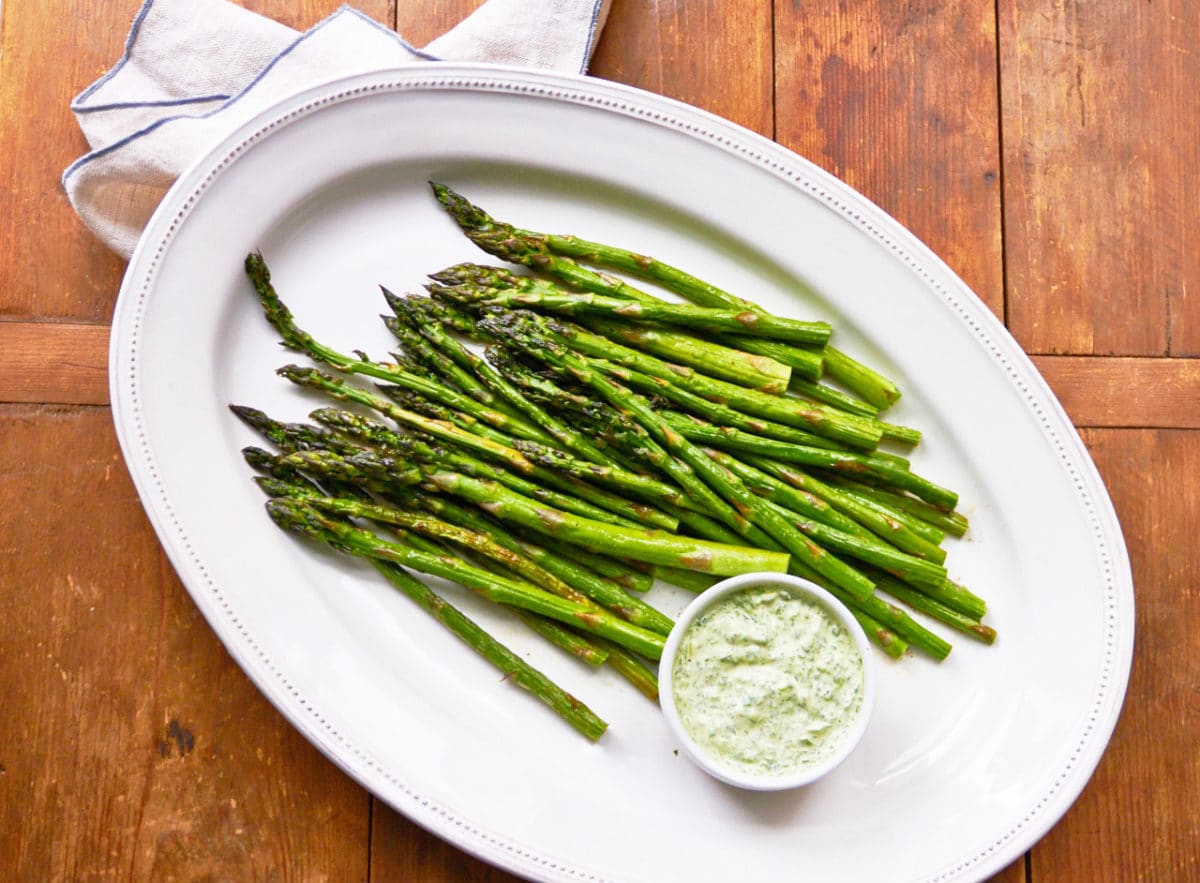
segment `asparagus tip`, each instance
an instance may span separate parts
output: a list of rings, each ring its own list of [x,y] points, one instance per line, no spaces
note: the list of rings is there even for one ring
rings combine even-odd
[[[429,181],[430,185],[438,201],[447,211],[459,226],[466,230],[481,230],[488,229],[494,226],[494,221],[488,214],[445,185],[437,182]]]
[[[252,480],[270,499],[288,497],[299,498],[299,488],[293,484],[271,476],[257,476]]]
[[[267,415],[261,410],[249,406],[234,404],[228,404],[229,410],[238,417],[251,425],[256,425],[263,420],[267,419]]]
[[[381,284],[379,287],[388,305],[394,312],[398,311],[397,305],[402,299],[385,286]]]
[[[252,468],[265,471],[269,469],[275,458],[270,452],[256,446],[248,446],[241,449],[241,452],[245,460]]]
[[[268,283],[270,279],[270,273],[267,267],[261,251],[256,250],[247,254],[245,261],[245,272],[253,279],[260,279]]]

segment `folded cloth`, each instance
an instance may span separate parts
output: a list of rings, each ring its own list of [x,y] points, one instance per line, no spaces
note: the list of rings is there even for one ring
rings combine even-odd
[[[118,64],[73,100],[71,107],[92,150],[65,170],[62,183],[74,208],[88,228],[111,248],[128,259],[152,213],[173,181],[194,161],[235,128],[284,97],[337,78],[423,61],[480,61],[569,72],[584,72],[606,17],[610,0],[489,0],[456,27],[420,50],[392,31],[347,5],[303,34],[223,0],[143,0]]]

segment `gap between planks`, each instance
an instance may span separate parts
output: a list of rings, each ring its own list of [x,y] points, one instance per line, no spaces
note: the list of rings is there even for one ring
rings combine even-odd
[[[1200,429],[1200,410],[1194,406],[1200,399],[1200,359],[1143,357],[1035,355],[1032,359],[1077,427],[1169,428]],[[110,328],[102,325],[44,322],[0,321],[0,403],[103,405],[109,402],[107,371]]]

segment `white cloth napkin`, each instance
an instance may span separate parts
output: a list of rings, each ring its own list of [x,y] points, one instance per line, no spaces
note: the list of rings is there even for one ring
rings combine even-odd
[[[395,33],[347,5],[303,34],[223,0],[145,0],[131,27],[121,60],[73,101],[71,107],[92,150],[65,170],[62,183],[73,206],[85,224],[112,249],[128,259],[152,213],[173,181],[195,160],[236,127],[284,97],[337,78],[415,62],[438,61],[480,61],[577,73],[584,72],[605,20],[610,0],[489,0],[455,28],[418,50]]]

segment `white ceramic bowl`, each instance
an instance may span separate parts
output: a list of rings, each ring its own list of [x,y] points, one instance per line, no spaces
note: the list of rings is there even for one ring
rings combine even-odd
[[[809,581],[785,574],[771,573],[753,573],[728,578],[709,588],[688,605],[679,617],[666,642],[659,673],[660,703],[668,725],[690,759],[711,775],[728,784],[751,790],[768,791],[792,789],[809,784],[831,772],[849,756],[860,742],[870,721],[875,701],[876,681],[873,654],[865,632],[846,607],[830,594]],[[734,593],[767,586],[783,588],[796,595],[815,600],[851,635],[862,659],[863,691],[858,713],[845,731],[841,742],[832,753],[818,761],[783,775],[756,774],[735,768],[707,752],[686,731],[677,709],[674,690],[674,664],[683,635],[697,618],[716,603]]]

